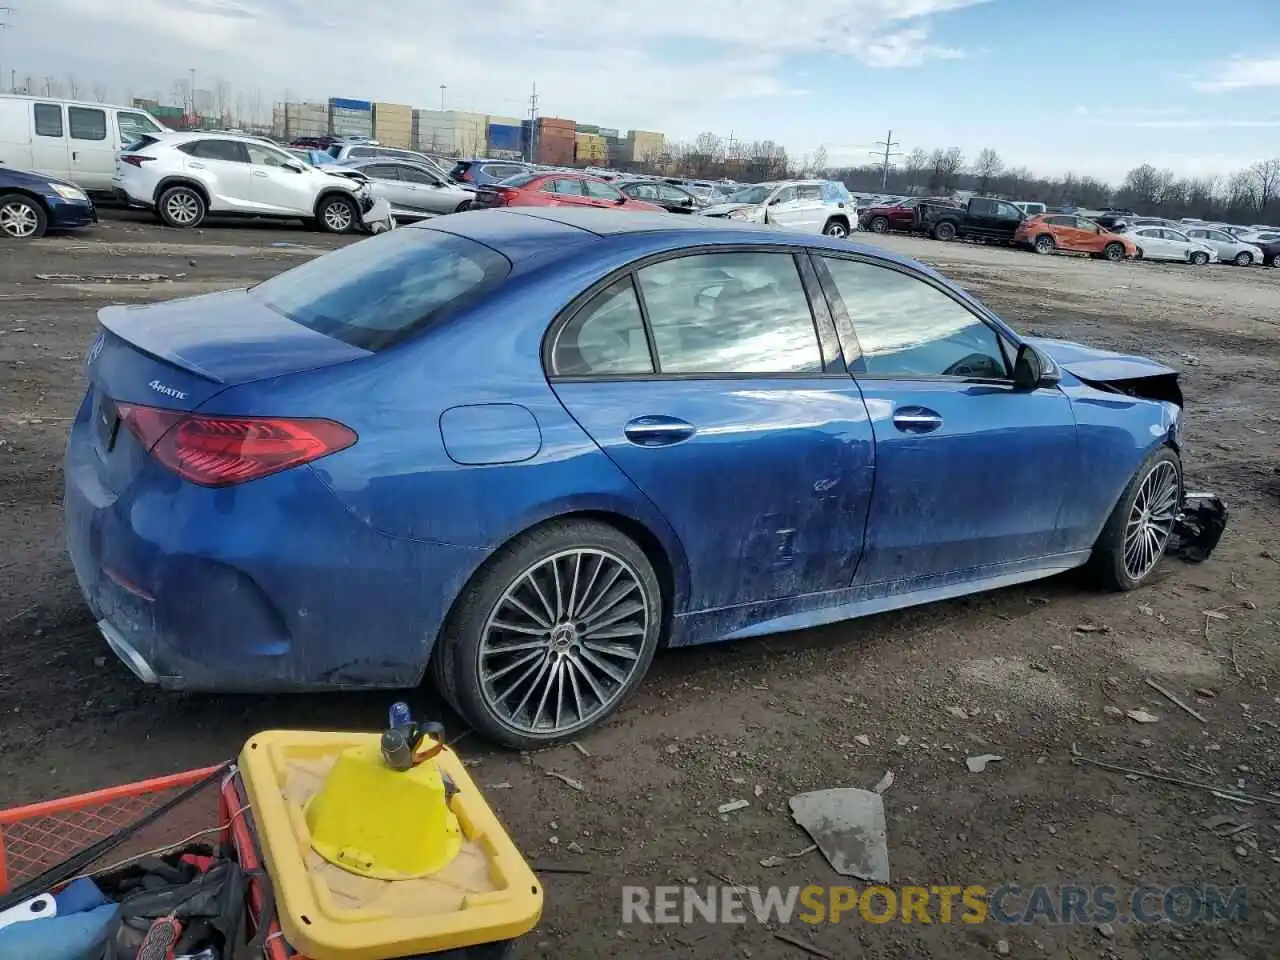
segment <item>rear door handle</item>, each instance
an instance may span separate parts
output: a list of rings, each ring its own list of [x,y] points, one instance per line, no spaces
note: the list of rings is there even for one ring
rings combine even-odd
[[[694,435],[696,430],[692,424],[674,417],[653,415],[639,417],[628,422],[624,428],[624,434],[631,443],[642,446],[663,446],[675,444],[688,439]]]
[[[893,418],[893,423],[898,430],[905,433],[921,434],[933,432],[943,425],[943,418],[933,410],[923,407],[913,406],[902,408],[895,412]]]
[[[253,171],[253,176],[265,178],[269,176],[267,172],[259,170]]]
[[[194,162],[188,162],[187,166],[190,169],[206,169],[205,165],[200,163]]]

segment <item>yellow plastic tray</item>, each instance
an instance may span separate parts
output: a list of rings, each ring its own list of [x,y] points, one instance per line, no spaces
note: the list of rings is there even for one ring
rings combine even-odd
[[[541,885],[493,813],[456,754],[446,748],[433,759],[460,789],[451,805],[458,818],[464,837],[483,853],[492,891],[462,895],[458,909],[441,913],[430,909],[411,916],[340,906],[332,891],[308,869],[300,839],[301,809],[283,795],[291,764],[322,761],[350,747],[378,743],[378,734],[307,731],[267,731],[250,738],[240,754],[240,772],[253,813],[264,860],[273,883],[280,927],[291,947],[313,960],[380,960],[460,948],[517,938],[531,931],[540,918],[543,897]]]

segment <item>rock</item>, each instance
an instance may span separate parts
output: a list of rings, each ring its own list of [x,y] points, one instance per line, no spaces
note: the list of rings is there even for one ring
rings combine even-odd
[[[1010,945],[1008,941],[1004,939],[997,941],[995,948],[998,955],[1010,955]]]
[[[1107,939],[1110,939],[1114,937],[1114,929],[1111,923],[1103,923],[1096,927],[1097,932],[1103,937]]]
[[[1160,718],[1156,715],[1140,709],[1132,709],[1126,712],[1127,717],[1136,722],[1142,724],[1150,724],[1159,722]]]
[[[666,746],[665,751],[667,754],[674,755],[679,752],[679,747],[676,743],[671,743]]]
[[[1104,706],[1103,711],[1106,716],[1116,718],[1122,718],[1125,716],[1125,712],[1116,706],[1108,704],[1109,705]]]
[[[570,852],[576,854],[582,854],[584,851],[582,847],[575,841],[570,841],[565,848]]]
[[[1244,845],[1239,845],[1234,848],[1234,852],[1237,857],[1246,858],[1249,856],[1249,851]]]
[[[1216,697],[1216,692],[1208,688],[1200,687],[1202,688],[1196,688],[1194,692],[1199,696],[1205,698],[1212,698]]]
[[[746,800],[734,800],[729,802],[722,804],[717,808],[717,812],[722,815],[734,812],[749,807],[750,803]]]
[[[982,773],[990,762],[999,761],[1003,760],[1004,757],[988,754],[966,758],[966,764],[970,772],[975,773]]]
[[[861,734],[854,737],[855,741],[863,746],[870,747],[871,743],[869,736],[864,734]]]
[[[960,720],[968,720],[970,715],[962,708],[958,706],[948,706],[943,709],[952,716]]]
[[[908,745],[910,741],[910,737],[904,734],[899,736],[896,741],[897,746],[902,747]]]
[[[878,794],[883,794],[891,787],[894,782],[894,775],[892,770],[886,772],[873,788],[873,791]]]

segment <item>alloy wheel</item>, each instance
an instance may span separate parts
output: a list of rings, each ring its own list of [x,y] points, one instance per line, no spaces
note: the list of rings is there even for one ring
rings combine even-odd
[[[26,239],[35,235],[39,226],[39,218],[37,212],[30,203],[22,200],[12,200],[0,209],[0,232],[14,239]]]
[[[848,236],[848,230],[839,222],[830,223],[825,232],[827,236],[839,239],[844,238]]]
[[[485,623],[478,651],[480,685],[486,707],[505,725],[522,733],[549,737],[587,726],[620,699],[636,673],[650,628],[648,595],[638,572],[624,559],[601,548],[567,550],[537,562],[518,576],[498,600]]]
[[[165,211],[172,222],[181,226],[188,226],[196,222],[200,215],[200,200],[194,194],[184,191],[179,191],[170,195],[165,204]]]
[[[1163,555],[1176,520],[1180,484],[1177,470],[1173,463],[1166,460],[1156,464],[1141,482],[1126,524],[1124,547],[1124,567],[1126,575],[1134,581],[1139,581],[1149,574]]]
[[[324,219],[327,227],[334,232],[341,233],[350,229],[353,218],[350,208],[344,201],[334,201],[327,206],[324,213]]]
[[[1048,254],[1053,252],[1055,244],[1053,240],[1047,236],[1038,237],[1035,244],[1037,253]]]

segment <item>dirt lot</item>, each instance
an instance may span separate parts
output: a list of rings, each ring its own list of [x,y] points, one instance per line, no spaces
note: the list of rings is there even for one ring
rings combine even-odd
[[[1025,331],[1151,355],[1184,371],[1189,410],[1188,484],[1224,494],[1234,512],[1228,534],[1211,562],[1198,567],[1167,561],[1156,583],[1131,595],[1102,595],[1072,576],[814,631],[660,656],[644,689],[613,722],[572,748],[519,757],[464,739],[478,783],[494,785],[487,793],[532,861],[584,868],[585,873],[547,873],[545,918],[521,950],[528,957],[803,957],[763,925],[622,928],[622,884],[839,884],[817,852],[764,868],[760,859],[804,850],[809,840],[790,822],[786,798],[805,789],[874,785],[888,769],[897,778],[885,796],[893,882],[938,885],[1207,885],[1248,887],[1249,913],[1245,923],[1174,925],[873,925],[859,919],[814,928],[796,922],[786,931],[830,957],[929,958],[977,957],[1274,958],[1280,937],[1280,653],[1276,625],[1280,593],[1280,308],[1280,270],[1106,263],[889,237],[884,245],[930,261],[972,289]],[[101,304],[175,296],[264,278],[335,242],[298,229],[212,226],[191,235],[162,230],[137,217],[115,216],[90,234],[0,248],[0,753],[4,758],[0,807],[222,760],[256,730],[280,726],[373,727],[385,716],[386,696],[247,698],[165,695],[143,688],[108,654],[80,600],[60,539],[61,448],[82,391],[83,360]],[[1071,762],[1072,750],[1129,768],[1238,789],[1266,798],[1253,805]],[[1203,825],[1218,813],[1255,825],[1222,839]],[[1143,684],[1150,676],[1204,715],[1203,725]],[[1144,708],[1160,718],[1150,725],[1115,718],[1106,708]],[[979,752],[1003,756],[978,775],[967,771],[963,758]],[[723,818],[715,808],[740,797],[752,805]],[[106,275],[160,273],[168,280],[122,281]],[[582,793],[547,775],[550,770],[582,780]],[[40,280],[41,274],[76,274],[84,280]]]

